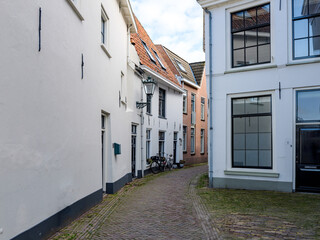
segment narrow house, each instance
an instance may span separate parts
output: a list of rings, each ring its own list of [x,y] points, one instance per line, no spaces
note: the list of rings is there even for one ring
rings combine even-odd
[[[171,70],[175,75],[176,78],[181,82],[182,86],[185,91],[183,95],[183,144],[182,142],[183,150],[183,158],[186,162],[187,165],[198,163],[207,162],[208,158],[207,145],[207,97],[206,80],[204,72],[205,64],[204,62],[198,62],[189,64],[188,62],[167,48],[161,45],[157,45],[158,50],[160,51]]]
[[[231,1],[197,0],[206,12],[205,18],[206,74],[211,87],[212,97],[212,129],[209,134],[212,147],[209,151],[209,177],[211,186],[222,188],[236,188],[274,190],[290,192],[295,191],[320,191],[320,84],[319,76],[320,70],[320,0],[282,1]]]

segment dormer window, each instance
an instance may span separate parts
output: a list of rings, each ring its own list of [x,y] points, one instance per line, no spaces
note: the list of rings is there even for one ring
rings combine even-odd
[[[159,63],[162,68],[162,69],[166,70],[166,69],[159,57],[156,51],[152,49]]]
[[[145,42],[141,40],[142,43],[148,55],[153,62],[156,63],[156,61],[152,55],[150,51]]]
[[[177,59],[176,62],[181,71],[185,72],[186,74],[186,70],[181,63],[181,61],[180,63]]]

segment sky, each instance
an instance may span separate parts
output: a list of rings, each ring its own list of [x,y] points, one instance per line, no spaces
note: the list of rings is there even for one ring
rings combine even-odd
[[[203,37],[203,14],[201,6],[197,2],[196,0],[130,0],[134,12],[137,17],[155,44],[159,44],[163,45],[190,63],[200,61],[204,61],[204,54],[202,45]]]

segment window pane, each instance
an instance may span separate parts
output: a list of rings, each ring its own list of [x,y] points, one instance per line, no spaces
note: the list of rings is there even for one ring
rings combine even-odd
[[[258,98],[256,97],[252,97],[250,98],[246,98],[245,101],[245,111],[246,109],[245,113],[248,114],[253,114],[258,113]]]
[[[258,47],[259,63],[270,62],[271,60],[271,53],[270,44],[266,44],[268,45],[263,45]]]
[[[261,150],[263,151],[259,151],[259,166],[262,167],[271,167],[271,150]]]
[[[253,150],[259,149],[258,148],[258,135],[257,133],[253,133],[251,134],[246,134],[246,138],[245,141],[246,145],[246,149]]]
[[[297,93],[297,103],[298,107],[297,114],[297,121],[310,121],[314,120],[315,121],[320,120],[320,90],[315,90],[317,91],[301,91]]]
[[[270,23],[270,6],[268,3],[267,5],[261,6],[257,8],[257,20],[258,24]]]
[[[263,44],[270,43],[270,26],[266,26],[268,27],[259,28],[258,31],[258,44]]]
[[[235,150],[234,153],[234,160],[233,162],[234,166],[245,166],[245,151],[243,150]]]
[[[262,117],[263,116],[259,117],[259,133],[271,133],[271,116],[264,116]]]
[[[236,33],[233,34],[233,49],[242,48],[244,47],[244,31]]]
[[[257,133],[258,131],[258,117],[247,117],[246,120],[246,133]]]
[[[259,133],[259,149],[269,150],[270,149],[271,151],[271,133]]]
[[[313,37],[315,38],[310,38],[309,40],[310,42],[309,41],[310,45],[310,56],[316,55],[320,55],[320,37]]]
[[[257,45],[257,31],[256,29],[252,29],[254,30],[245,31],[245,45],[246,47],[255,46]]]
[[[233,121],[234,121],[234,125],[233,132],[236,133],[245,133],[245,119],[247,118],[234,118]]]
[[[302,20],[294,21],[294,37],[295,39],[299,38],[303,38],[308,37],[308,19],[304,19]]]
[[[245,26],[246,28],[251,27],[255,25],[256,25],[256,8],[251,8],[253,9],[246,10],[244,13],[244,18]]]
[[[245,134],[234,134],[234,143],[233,143],[234,145],[233,146],[235,150],[245,150]]]
[[[294,14],[294,17],[297,17],[301,16],[309,14],[308,13],[306,3],[307,5],[307,1],[305,0],[294,0],[293,2],[294,6],[293,10]]]
[[[246,153],[246,166],[254,167],[258,167],[259,166],[258,163],[258,151],[256,150],[247,150]]]
[[[320,17],[315,17],[317,18],[310,18],[309,21],[309,35],[310,37],[315,36],[320,36]]]
[[[233,115],[242,114],[246,113],[245,112],[245,108],[244,101],[246,100],[242,99],[233,99],[232,104],[233,102]]]
[[[320,136],[320,129],[318,128],[309,128],[303,129],[303,127],[300,131],[301,150],[300,155],[300,163],[305,164],[320,164],[320,140],[319,142]]]
[[[259,97],[258,100],[258,112],[261,113],[270,113],[271,111],[271,97],[269,96],[265,96],[267,97]]]
[[[257,62],[257,47],[250,47],[252,48],[247,48],[246,51],[246,63],[249,64],[256,64]]]
[[[244,12],[240,12],[232,14],[232,30],[234,31],[239,30],[243,28],[244,28],[243,13]]]
[[[309,14],[313,14],[320,13],[320,0],[309,0]]]
[[[244,49],[240,49],[242,50],[234,50],[233,53],[233,64],[235,67],[240,66],[241,66],[245,65],[244,58]]]
[[[294,54],[296,58],[299,57],[303,57],[308,56],[308,39],[304,39],[300,40],[295,40],[294,43],[295,47],[294,45],[295,54]]]

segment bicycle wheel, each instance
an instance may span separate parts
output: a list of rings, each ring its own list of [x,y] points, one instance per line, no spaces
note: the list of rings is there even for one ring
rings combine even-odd
[[[158,163],[159,162],[152,161],[152,163],[150,165],[151,172],[155,174],[159,173],[160,169],[160,167]]]

